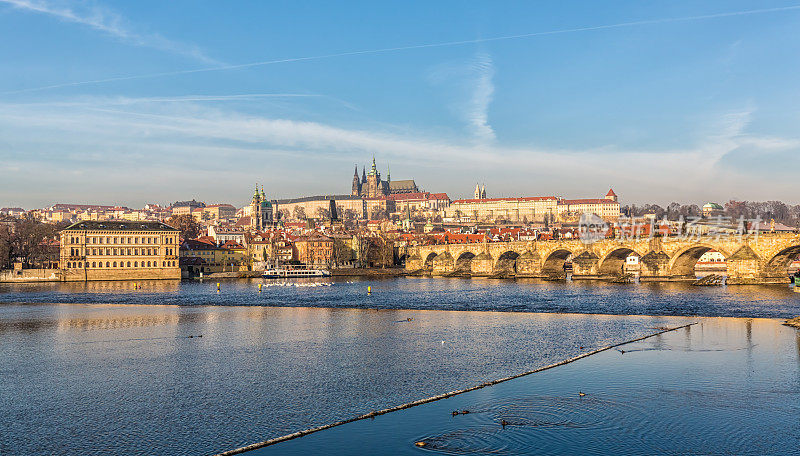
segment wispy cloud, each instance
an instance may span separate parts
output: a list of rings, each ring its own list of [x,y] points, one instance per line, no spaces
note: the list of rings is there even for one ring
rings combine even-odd
[[[491,57],[486,53],[480,53],[475,59],[472,66],[477,76],[474,85],[468,113],[467,112],[468,119],[473,129],[473,133],[476,139],[483,143],[487,143],[495,140],[495,133],[488,120],[488,112],[489,106],[493,98],[495,88],[493,83],[494,69],[493,63]]]
[[[476,144],[486,145],[494,141],[496,137],[494,130],[489,122],[489,108],[494,96],[495,87],[493,81],[495,71],[493,62],[490,55],[484,52],[479,52],[472,58],[466,61],[449,61],[434,66],[427,75],[430,82],[435,85],[442,88],[442,95],[446,100],[445,102],[453,113],[465,124],[470,135]]]
[[[791,6],[734,11],[703,15],[648,19],[635,21],[525,33],[492,37],[381,48],[356,50],[325,54],[257,61],[245,63],[175,71],[114,77],[65,83],[4,92],[0,94],[10,94],[77,86],[89,85],[128,80],[153,78],[184,75],[208,72],[232,70],[287,63],[328,59],[351,56],[378,54],[424,49],[467,45],[500,41],[525,39],[545,36],[588,32],[662,24],[710,20],[731,17],[776,13],[800,10],[800,4]],[[31,0],[0,0],[7,3],[19,4],[19,6],[42,4]]]
[[[159,34],[135,31],[133,27],[119,14],[105,7],[89,1],[85,2],[78,2],[63,0],[0,0],[0,3],[10,4],[17,9],[49,15],[64,21],[79,24],[97,30],[123,42],[138,46],[147,47],[190,57],[204,63],[218,65],[219,62],[209,57],[196,46],[177,42],[166,38]]]
[[[0,164],[9,173],[0,188],[0,199],[10,200],[35,190],[29,182],[47,182],[51,191],[69,191],[85,200],[102,189],[110,197],[128,203],[133,194],[142,199],[178,197],[189,191],[204,192],[196,196],[235,201],[247,194],[248,181],[270,181],[274,196],[293,196],[315,192],[334,193],[346,191],[351,163],[374,154],[391,163],[414,163],[412,176],[422,185],[457,196],[460,189],[468,193],[467,183],[477,176],[489,176],[487,183],[495,194],[563,194],[589,197],[611,185],[621,193],[627,188],[639,198],[689,198],[722,196],[741,189],[741,170],[720,165],[726,154],[741,147],[798,147],[797,139],[764,137],[746,132],[750,114],[748,110],[724,114],[713,130],[691,147],[672,150],[624,150],[610,145],[583,150],[508,147],[494,143],[485,144],[374,125],[351,129],[326,124],[242,113],[226,106],[201,103],[129,103],[124,107],[111,107],[100,99],[95,105],[63,106],[0,104],[0,130],[6,132],[0,142]],[[775,185],[749,189],[749,199],[771,196],[792,199],[776,180]],[[83,173],[91,178],[75,180],[72,173]],[[295,167],[297,155],[303,157],[302,170]],[[145,192],[158,185],[159,195]],[[336,176],[342,173],[341,188]],[[783,172],[776,163],[774,172]]]

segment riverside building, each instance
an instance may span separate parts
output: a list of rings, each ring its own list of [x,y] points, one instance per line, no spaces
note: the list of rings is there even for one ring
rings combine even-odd
[[[593,213],[610,222],[617,221],[620,215],[620,206],[617,195],[611,189],[604,198],[583,199],[565,199],[553,196],[498,198],[485,198],[486,190],[476,186],[475,194],[482,196],[478,198],[457,200],[452,201],[446,211],[444,216],[460,221],[467,221],[471,222],[503,220],[517,222],[523,221],[532,222],[542,222],[546,220],[565,222],[576,221],[582,213]]]
[[[178,258],[179,240],[179,231],[161,222],[93,221],[82,221],[69,226],[60,232],[60,253],[59,266],[62,272],[62,280],[69,281],[121,280],[180,279],[181,275]]]

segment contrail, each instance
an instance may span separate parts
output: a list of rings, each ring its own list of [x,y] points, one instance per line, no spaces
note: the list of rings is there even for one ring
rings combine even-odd
[[[148,78],[155,78],[188,74],[241,69],[285,63],[326,59],[339,57],[386,53],[410,50],[456,46],[507,40],[521,39],[542,36],[582,32],[647,25],[693,21],[796,10],[800,9],[800,5],[750,10],[693,16],[644,20],[601,25],[509,35],[484,38],[403,46],[386,48],[361,50],[319,55],[263,61],[240,64],[156,73],[125,76],[59,84],[4,92],[0,93],[4,95],[46,90],[60,88]]]

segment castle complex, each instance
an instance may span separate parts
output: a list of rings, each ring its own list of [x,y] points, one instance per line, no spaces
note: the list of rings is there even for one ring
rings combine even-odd
[[[359,196],[363,198],[379,198],[394,194],[415,193],[419,192],[414,180],[407,180],[391,181],[390,173],[387,169],[387,180],[383,181],[380,174],[377,170],[374,156],[369,174],[366,173],[365,166],[362,170],[362,176],[359,178],[356,165],[352,183],[351,196]]]

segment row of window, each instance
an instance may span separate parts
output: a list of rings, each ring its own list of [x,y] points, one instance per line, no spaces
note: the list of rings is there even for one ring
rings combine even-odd
[[[134,267],[158,267],[158,261],[141,261],[141,264],[137,261],[130,262],[130,261],[125,262],[121,261],[119,263],[115,261],[113,262],[105,261],[105,267],[103,262],[91,262],[91,266],[89,266],[89,262],[86,262],[86,268],[108,268],[125,267],[129,268]],[[83,268],[83,262],[67,262],[67,268]],[[161,261],[161,267],[176,267],[176,261]]]
[[[159,238],[157,237],[87,237],[85,241],[89,244],[158,244]],[[70,244],[80,244],[82,240],[78,237],[70,237]],[[164,242],[167,244],[172,244],[175,239],[171,237],[167,237]]]
[[[118,249],[105,248],[95,249],[97,248],[90,249],[86,248],[87,255],[107,255],[105,256],[114,255],[132,255],[136,256],[140,255],[140,251],[138,248]],[[149,249],[141,248],[141,255],[158,255],[158,248]],[[81,255],[81,248],[71,248],[71,256],[77,256]],[[171,248],[165,248],[166,255],[174,255],[174,250]]]

